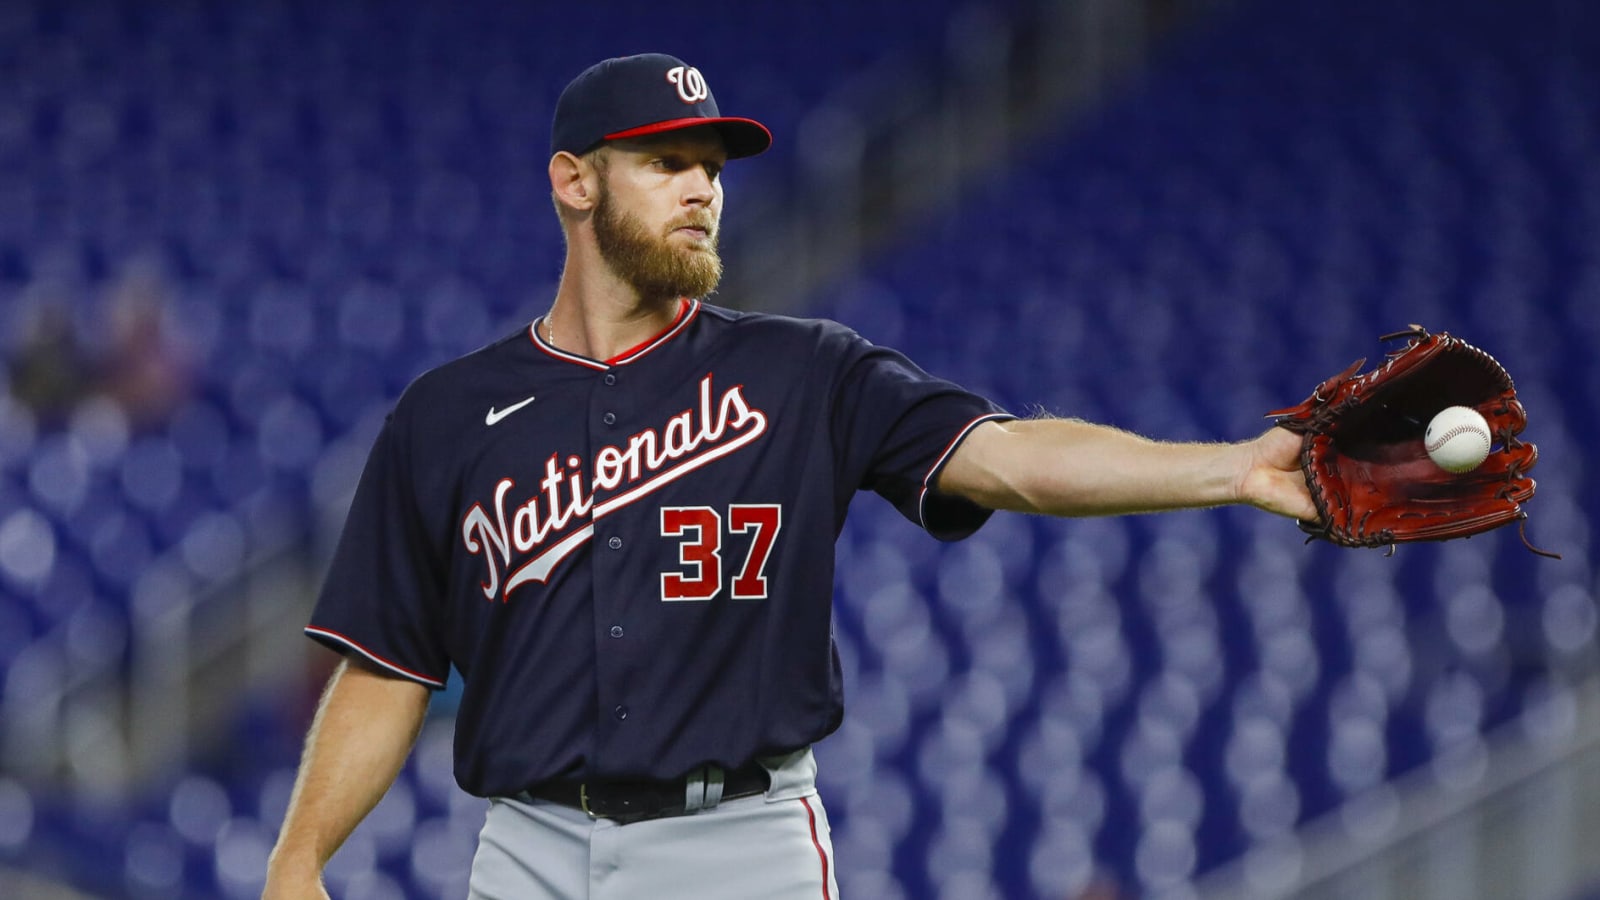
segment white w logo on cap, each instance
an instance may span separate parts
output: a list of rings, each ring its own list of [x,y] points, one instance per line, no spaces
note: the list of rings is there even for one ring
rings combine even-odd
[[[666,73],[666,79],[675,86],[678,94],[684,103],[693,104],[706,100],[709,96],[709,90],[703,75],[695,67],[675,66]]]

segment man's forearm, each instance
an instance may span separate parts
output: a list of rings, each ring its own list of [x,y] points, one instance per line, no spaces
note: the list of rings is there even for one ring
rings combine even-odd
[[[1125,431],[1072,419],[1044,419],[985,424],[974,431],[942,472],[938,487],[992,508],[1066,516],[1114,515],[1247,502],[1287,515],[1316,518],[1298,471],[1296,436],[1268,433],[1254,441],[1237,444],[1171,443],[1153,441]]]
[[[347,661],[331,677],[309,732],[288,812],[272,855],[267,896],[273,896],[274,885],[304,884],[308,878],[315,881],[332,855],[390,787],[408,755],[426,714],[429,692],[423,685],[378,673]]]

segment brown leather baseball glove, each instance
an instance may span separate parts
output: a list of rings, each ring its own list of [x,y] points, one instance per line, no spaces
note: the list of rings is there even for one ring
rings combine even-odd
[[[1300,405],[1272,412],[1279,425],[1302,435],[1302,468],[1322,521],[1299,524],[1308,534],[1345,546],[1392,546],[1400,542],[1440,540],[1471,536],[1527,517],[1521,505],[1534,494],[1535,482],[1527,474],[1538,458],[1535,444],[1517,438],[1526,426],[1526,414],[1508,372],[1489,354],[1446,333],[1433,334],[1414,324],[1406,331],[1384,336],[1383,341],[1406,338],[1405,346],[1389,354],[1380,367],[1360,375],[1365,358],[1325,381]],[[1496,441],[1484,463],[1469,472],[1455,475],[1432,462],[1424,445],[1424,433],[1431,418],[1443,408],[1460,405],[1476,409],[1488,423]],[[1523,532],[1523,542],[1540,555],[1557,556],[1531,546]]]

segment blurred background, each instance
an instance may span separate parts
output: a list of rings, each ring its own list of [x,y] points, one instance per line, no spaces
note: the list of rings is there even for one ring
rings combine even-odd
[[[703,70],[723,110],[762,118],[778,137],[771,153],[727,170],[724,305],[834,317],[1020,412],[1082,416],[1168,439],[1237,439],[1412,321],[1462,336],[1498,357],[1517,378],[1541,455],[1527,536],[1565,559],[1535,558],[1512,530],[1387,554],[1306,544],[1291,523],[1240,510],[1060,522],[1001,514],[968,542],[939,546],[871,496],[859,501],[838,544],[837,635],[847,672],[847,723],[818,750],[844,896],[874,900],[1157,897],[1600,898],[1600,721],[1596,685],[1595,451],[1600,369],[1600,9],[1584,0],[1054,0],[574,5],[381,0],[3,0],[0,15],[0,896],[30,898],[244,898],[258,895],[313,703],[334,658],[299,634],[378,422],[415,374],[517,328],[547,308],[562,251],[544,174],[550,112],[561,86],[598,58],[656,49]],[[327,870],[335,898],[460,898],[484,805],[450,777],[452,691],[442,693],[403,777]]]

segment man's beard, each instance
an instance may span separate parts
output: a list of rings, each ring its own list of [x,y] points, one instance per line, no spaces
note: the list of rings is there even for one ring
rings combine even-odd
[[[722,266],[717,250],[716,224],[709,212],[687,215],[668,224],[667,235],[677,228],[688,226],[704,228],[711,237],[708,248],[673,247],[667,237],[653,237],[636,216],[619,211],[612,202],[609,190],[602,188],[594,213],[594,231],[601,256],[618,276],[633,287],[643,300],[663,300],[681,297],[700,298],[710,294],[720,281]]]

